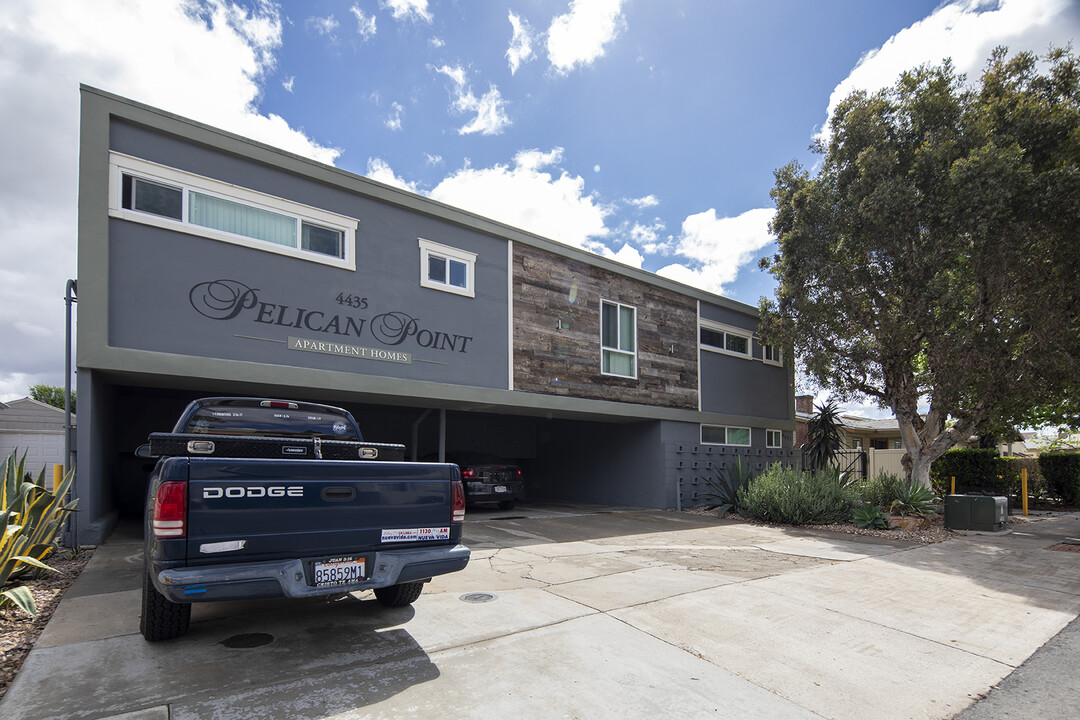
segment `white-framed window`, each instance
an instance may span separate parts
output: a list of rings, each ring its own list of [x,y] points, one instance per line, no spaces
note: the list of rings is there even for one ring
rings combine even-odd
[[[777,346],[769,344],[761,344],[762,354],[762,361],[768,364],[783,365],[782,352]]]
[[[420,254],[420,284],[424,287],[475,298],[475,274],[476,254],[424,239],[418,238]]]
[[[766,448],[782,448],[782,432],[779,430],[768,429],[766,432]]]
[[[110,153],[109,216],[340,267],[355,270],[355,232],[359,222],[352,218],[119,153]]]
[[[752,337],[753,333],[747,330],[725,325],[702,319],[699,322],[699,337],[701,349],[751,359]]]
[[[636,308],[607,300],[601,300],[601,373],[607,375],[613,375],[637,378],[636,347]]]
[[[902,441],[894,441],[893,445],[893,449],[895,450],[899,450],[903,449]]]
[[[742,446],[751,446],[751,432],[749,427],[736,427],[709,425],[701,424],[701,444],[708,444]]]

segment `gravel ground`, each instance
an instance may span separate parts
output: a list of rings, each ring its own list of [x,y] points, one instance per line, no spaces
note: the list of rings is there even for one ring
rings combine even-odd
[[[0,699],[4,695],[65,592],[76,579],[90,559],[93,549],[85,549],[73,558],[71,551],[63,549],[45,561],[58,572],[43,572],[43,577],[28,579],[21,583],[30,588],[35,600],[38,616],[32,617],[10,603],[0,610]]]
[[[879,530],[858,528],[852,523],[800,526],[804,529],[819,530],[864,536],[868,536],[911,541],[927,544],[939,543],[959,536],[959,534],[945,528],[943,515],[937,514],[929,518],[928,526],[919,530],[911,531],[900,529]],[[730,511],[722,515],[723,519],[733,520],[753,525],[772,527],[794,527],[777,523],[765,523],[750,519]],[[716,511],[698,508],[684,511],[691,514],[716,516]]]

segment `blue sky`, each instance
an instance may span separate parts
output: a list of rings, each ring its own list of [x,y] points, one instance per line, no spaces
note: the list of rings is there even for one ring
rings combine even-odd
[[[772,278],[757,269],[757,260],[776,248],[768,232],[773,171],[793,159],[813,165],[809,144],[827,125],[831,107],[850,91],[890,86],[903,69],[949,57],[974,80],[995,44],[1039,52],[1074,40],[1080,25],[1076,0],[985,0],[868,2],[864,0],[322,0],[318,1],[218,0],[4,0],[0,16],[0,250],[0,400],[22,397],[31,383],[63,384],[63,288],[74,275],[78,86],[81,82],[269,143],[753,305],[773,290]]]

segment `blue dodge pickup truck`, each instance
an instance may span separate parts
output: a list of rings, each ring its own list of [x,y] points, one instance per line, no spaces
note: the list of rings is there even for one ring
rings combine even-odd
[[[143,582],[141,632],[148,641],[176,638],[187,631],[193,602],[270,598],[303,598],[371,589],[383,606],[402,606],[412,603],[433,576],[461,570],[467,565],[471,551],[461,543],[465,496],[456,464],[404,462],[404,445],[365,443],[352,416],[344,409],[311,403],[249,398],[204,398],[188,405],[171,433],[153,433],[137,455],[158,458],[149,483],[145,518],[146,570]]]

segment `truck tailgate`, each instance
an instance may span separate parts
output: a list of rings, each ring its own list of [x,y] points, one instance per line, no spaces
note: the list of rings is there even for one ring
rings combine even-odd
[[[451,526],[451,482],[458,474],[457,466],[433,463],[190,458],[189,464],[187,558],[190,565],[305,557],[353,555],[385,547],[419,547],[460,542],[460,525]]]

